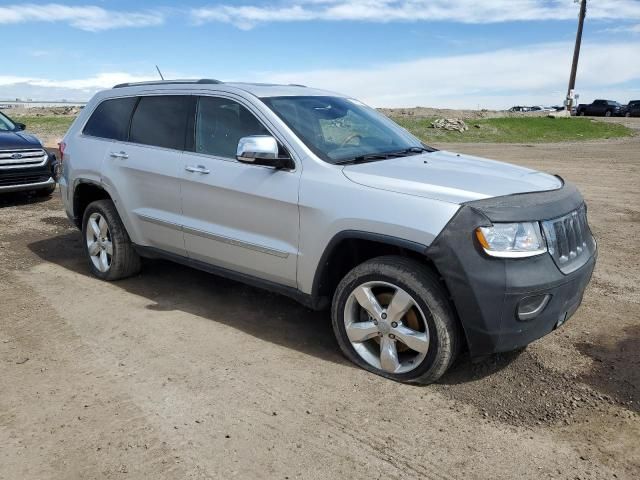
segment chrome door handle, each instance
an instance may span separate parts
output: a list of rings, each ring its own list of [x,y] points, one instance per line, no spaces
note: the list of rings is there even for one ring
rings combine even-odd
[[[110,152],[110,157],[114,158],[127,159],[128,159],[128,154],[125,153],[127,152],[121,151],[119,152]]]
[[[206,168],[207,167],[200,165],[196,165],[198,166],[186,166],[184,170],[195,173],[209,174],[210,170]]]

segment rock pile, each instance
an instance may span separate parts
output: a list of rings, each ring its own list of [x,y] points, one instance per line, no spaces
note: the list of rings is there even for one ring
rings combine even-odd
[[[460,132],[461,133],[468,130],[468,127],[464,121],[460,119],[456,118],[439,118],[431,123],[431,127],[434,128]]]

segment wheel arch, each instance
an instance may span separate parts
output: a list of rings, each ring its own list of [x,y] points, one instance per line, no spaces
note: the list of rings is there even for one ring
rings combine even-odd
[[[312,286],[312,297],[321,303],[327,304],[331,298],[340,279],[352,268],[361,263],[377,256],[390,255],[410,256],[421,260],[427,263],[431,263],[425,254],[428,246],[420,243],[384,234],[354,230],[345,230],[334,235],[328,243],[319,260],[314,276]]]
[[[82,221],[84,213],[88,205],[94,201],[105,199],[113,200],[112,197],[102,184],[93,180],[87,179],[79,179],[74,184],[72,202],[73,200],[73,222],[80,230],[82,227]]]

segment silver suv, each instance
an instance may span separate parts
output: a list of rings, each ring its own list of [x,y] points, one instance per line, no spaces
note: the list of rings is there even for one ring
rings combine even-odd
[[[290,296],[313,309],[331,308],[332,326],[341,349],[352,362],[374,373],[402,382],[428,383],[439,379],[463,348],[473,357],[520,348],[563,324],[578,308],[596,261],[596,245],[587,223],[585,202],[575,187],[558,177],[512,165],[430,148],[381,114],[350,97],[296,85],[264,85],[198,80],[119,85],[94,97],[73,124],[62,142],[63,160],[61,191],[68,217],[81,229],[89,268],[99,279],[116,280],[139,273],[142,257],[161,257]]]

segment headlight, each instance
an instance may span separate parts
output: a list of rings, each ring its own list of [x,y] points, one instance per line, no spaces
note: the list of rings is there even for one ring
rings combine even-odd
[[[537,255],[547,252],[547,247],[538,222],[524,222],[522,223],[496,223],[490,227],[480,227],[476,229],[476,236],[478,240],[487,254],[494,257],[515,258],[528,257]]]

